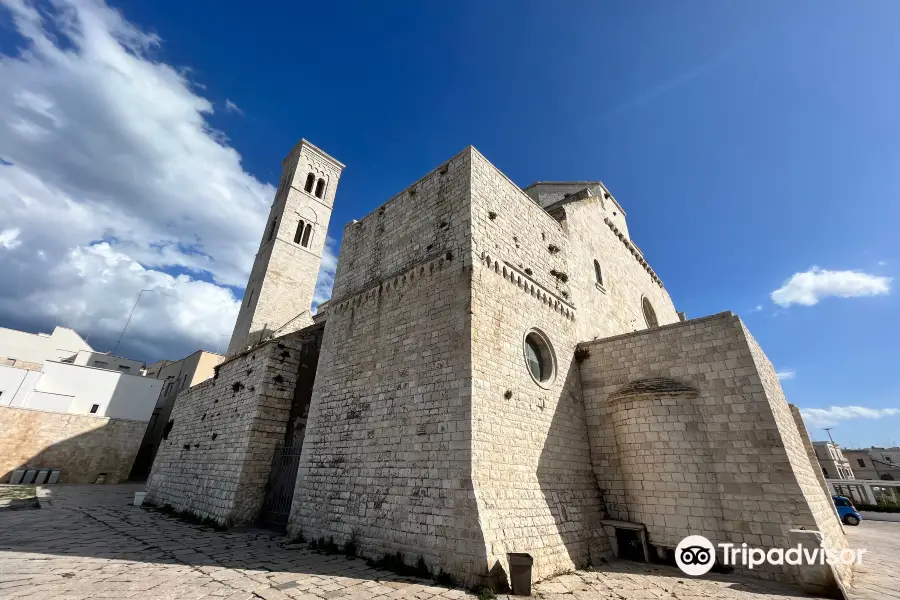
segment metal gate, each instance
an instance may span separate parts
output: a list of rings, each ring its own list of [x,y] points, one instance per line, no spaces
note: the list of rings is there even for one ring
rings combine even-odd
[[[272,465],[266,486],[263,504],[258,521],[259,525],[281,531],[285,530],[290,512],[301,452],[302,443],[287,444],[281,440],[276,447],[272,461]]]

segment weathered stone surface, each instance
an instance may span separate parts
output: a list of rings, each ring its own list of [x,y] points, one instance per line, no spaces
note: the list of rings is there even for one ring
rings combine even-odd
[[[788,531],[800,527],[821,532],[827,547],[842,548],[847,545],[828,496],[818,482],[802,438],[770,362],[739,319],[728,313],[583,344],[591,355],[580,366],[585,392],[585,406],[597,480],[603,489],[605,510],[613,518],[646,524],[650,543],[673,549],[686,535],[703,535],[713,541],[767,548],[789,548]],[[628,382],[661,377],[677,378],[700,391],[694,398],[663,393],[610,401]],[[797,578],[797,566],[761,567],[746,574],[788,581]],[[849,568],[838,575],[849,582]]]
[[[321,339],[321,326],[312,326],[236,355],[219,365],[217,376],[179,394],[172,413],[170,431],[161,444],[147,483],[147,503],[166,505],[229,525],[253,522],[258,516],[276,444],[284,439],[299,371],[303,367],[315,369],[315,365],[305,365],[305,352],[310,344],[317,350]]]
[[[307,141],[303,139],[284,160],[281,181],[275,196],[248,282],[228,350],[228,356],[233,355],[268,336],[282,336],[312,324],[311,306],[336,191],[343,165]],[[305,245],[296,241],[296,234],[300,221],[312,225],[309,239]],[[315,185],[311,193],[306,191],[306,180],[309,175],[325,183],[321,199],[315,193]]]
[[[531,553],[537,580],[611,557],[612,546],[600,521],[607,518],[643,523],[653,546],[672,549],[687,534],[766,547],[782,546],[791,527],[814,529],[834,548],[846,543],[810,462],[806,446],[768,360],[740,321],[729,313],[683,322],[662,282],[631,239],[621,206],[600,182],[542,182],[523,191],[470,146],[370,214],[346,226],[331,299],[316,321],[325,327],[289,525],[290,534],[354,544],[363,555],[374,558],[399,552],[467,583],[507,579],[509,552]],[[275,392],[228,392],[245,370],[270,378],[274,344],[288,342],[290,334],[244,355],[235,351],[282,321],[299,328],[299,300],[309,304],[319,260],[287,239],[299,213],[319,202],[297,184],[309,169],[329,177],[328,214],[340,169],[302,143],[286,162],[286,177],[271,210],[274,227],[263,240],[247,290],[261,289],[257,301],[248,293],[219,382],[192,390],[179,400],[165,464],[154,468],[150,497],[226,522],[250,520],[258,509],[273,444],[282,435],[294,379]],[[198,432],[209,430],[199,413],[218,412],[217,401],[233,416],[220,426],[229,444],[193,444]],[[753,571],[761,578],[791,579],[797,570]],[[253,421],[271,407],[267,427],[255,428]],[[541,345],[537,351],[525,341],[532,333]]]
[[[467,149],[371,214],[345,228],[326,328],[294,498],[291,532],[311,537],[333,537],[340,545],[354,536],[365,556],[377,557],[385,553],[404,552],[411,564],[421,555],[429,566],[465,576],[486,570],[485,549],[478,522],[471,480],[471,423],[470,320],[468,314],[471,275],[468,196],[470,177],[470,154]]]
[[[106,483],[116,483],[126,480],[139,447],[147,422],[10,407],[0,407],[0,482],[7,482],[13,470],[20,467],[60,469],[60,483],[94,483],[102,472],[106,474]]]

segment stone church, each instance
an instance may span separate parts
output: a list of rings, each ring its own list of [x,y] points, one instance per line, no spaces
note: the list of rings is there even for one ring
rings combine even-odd
[[[468,585],[507,578],[510,553],[530,553],[536,580],[616,556],[668,561],[681,538],[696,533],[713,541],[771,548],[810,544],[841,548],[847,544],[798,413],[786,400],[770,361],[739,317],[727,312],[690,320],[677,311],[663,283],[631,237],[623,208],[600,181],[538,182],[521,189],[470,146],[361,219],[345,226],[331,299],[311,315],[310,306],[343,164],[303,139],[287,157],[229,347],[229,355],[213,378],[180,394],[148,482],[148,501],[231,525],[247,523],[273,524],[308,539],[353,540],[364,557],[401,553],[410,564],[421,558],[435,574],[443,572]],[[850,580],[849,567],[761,567],[749,572],[763,578],[799,582],[806,590],[832,593]]]

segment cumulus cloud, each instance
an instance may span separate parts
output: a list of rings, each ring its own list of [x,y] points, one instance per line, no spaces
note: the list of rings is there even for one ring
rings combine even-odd
[[[843,421],[859,419],[879,419],[885,417],[900,415],[900,408],[883,408],[879,409],[856,406],[833,406],[826,409],[813,408],[801,409],[801,414],[807,426],[814,428],[821,428],[834,426]]]
[[[15,248],[22,244],[20,239],[19,241],[20,230],[17,228],[10,228],[0,231],[0,247],[10,250]]]
[[[93,343],[123,325],[122,306],[130,308],[139,289],[150,287],[158,291],[144,296],[127,335],[147,358],[176,358],[202,347],[213,349],[234,324],[236,299],[227,286],[242,287],[246,282],[275,188],[243,170],[240,154],[207,122],[214,104],[196,92],[203,87],[187,79],[187,71],[153,60],[150,51],[161,42],[157,36],[142,31],[99,0],[55,0],[39,9],[24,0],[8,0],[0,9],[0,23],[18,34],[18,52],[0,55],[0,158],[0,214],[2,218],[0,276],[0,325],[48,330],[55,324],[74,326]],[[322,299],[330,288],[328,272],[320,279]],[[325,265],[334,264],[332,248]]]
[[[846,298],[850,297],[871,296],[889,294],[891,278],[854,271],[829,271],[813,266],[809,271],[796,273],[780,288],[771,293],[771,299],[780,306],[787,307],[795,304],[810,306],[817,304],[821,299],[832,296]]]
[[[31,314],[52,323],[60,322],[92,336],[111,340],[118,338],[141,290],[145,290],[123,339],[123,345],[151,355],[160,347],[168,347],[174,334],[188,348],[207,347],[211,350],[230,334],[240,303],[228,289],[184,275],[173,276],[158,270],[148,269],[105,242],[70,250],[48,273],[49,277],[59,283],[58,287],[41,286],[17,301],[31,307]],[[1,300],[0,310],[13,310],[6,300]]]
[[[786,369],[781,371],[776,372],[778,379],[782,381],[787,380],[793,379],[796,375],[796,371],[792,369]]]

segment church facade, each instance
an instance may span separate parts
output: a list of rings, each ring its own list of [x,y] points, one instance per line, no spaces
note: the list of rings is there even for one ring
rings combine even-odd
[[[629,234],[624,210],[601,182],[538,182],[522,190],[470,146],[362,219],[345,226],[331,299],[314,315],[308,313],[342,164],[304,140],[288,156],[225,362],[216,377],[180,394],[148,483],[148,500],[228,524],[275,521],[292,535],[354,542],[365,557],[399,553],[467,584],[507,578],[509,553],[530,553],[537,579],[620,555],[669,560],[680,539],[696,533],[714,541],[772,548],[814,543],[842,549],[847,544],[798,413],[787,403],[771,364],[740,318],[728,312],[688,321],[678,313],[663,284]],[[809,591],[832,592],[850,580],[850,568],[824,566],[756,569],[754,575],[799,582]]]

